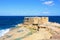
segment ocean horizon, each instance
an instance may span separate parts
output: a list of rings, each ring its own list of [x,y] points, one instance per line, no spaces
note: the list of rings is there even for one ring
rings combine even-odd
[[[14,26],[20,23],[23,23],[24,19],[24,17],[32,17],[30,16],[0,16],[0,29],[5,29],[13,27],[16,27]],[[46,16],[49,17],[49,21],[52,22],[60,23],[60,16]],[[41,17],[43,16],[38,16]]]

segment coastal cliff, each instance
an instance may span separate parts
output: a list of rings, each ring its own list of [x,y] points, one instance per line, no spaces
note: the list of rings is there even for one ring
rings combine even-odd
[[[56,39],[54,38],[59,39],[60,37],[60,24],[51,22],[49,22],[49,18],[47,17],[25,17],[24,20],[25,21],[21,24],[17,24],[16,27],[10,29],[10,31],[0,38],[0,40],[36,40],[49,39]],[[56,37],[56,35],[57,35],[57,36]],[[59,35],[59,36],[58,37],[58,35]]]

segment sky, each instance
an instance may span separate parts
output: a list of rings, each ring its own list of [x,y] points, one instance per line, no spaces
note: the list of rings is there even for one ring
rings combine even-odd
[[[0,0],[0,16],[59,16],[60,14],[60,0]]]

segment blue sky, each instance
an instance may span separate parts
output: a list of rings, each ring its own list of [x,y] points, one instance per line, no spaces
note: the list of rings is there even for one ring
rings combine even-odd
[[[45,16],[43,15],[49,16],[53,16],[51,15],[55,16],[59,16],[60,14],[60,0],[0,0],[0,16],[31,16],[29,15],[34,16],[38,16],[36,15],[41,16]]]

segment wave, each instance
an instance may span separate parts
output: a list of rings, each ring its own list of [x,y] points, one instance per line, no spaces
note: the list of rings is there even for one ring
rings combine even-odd
[[[0,37],[5,36],[3,35],[7,33],[8,32],[9,32],[10,29],[3,29],[1,30],[0,31]]]

